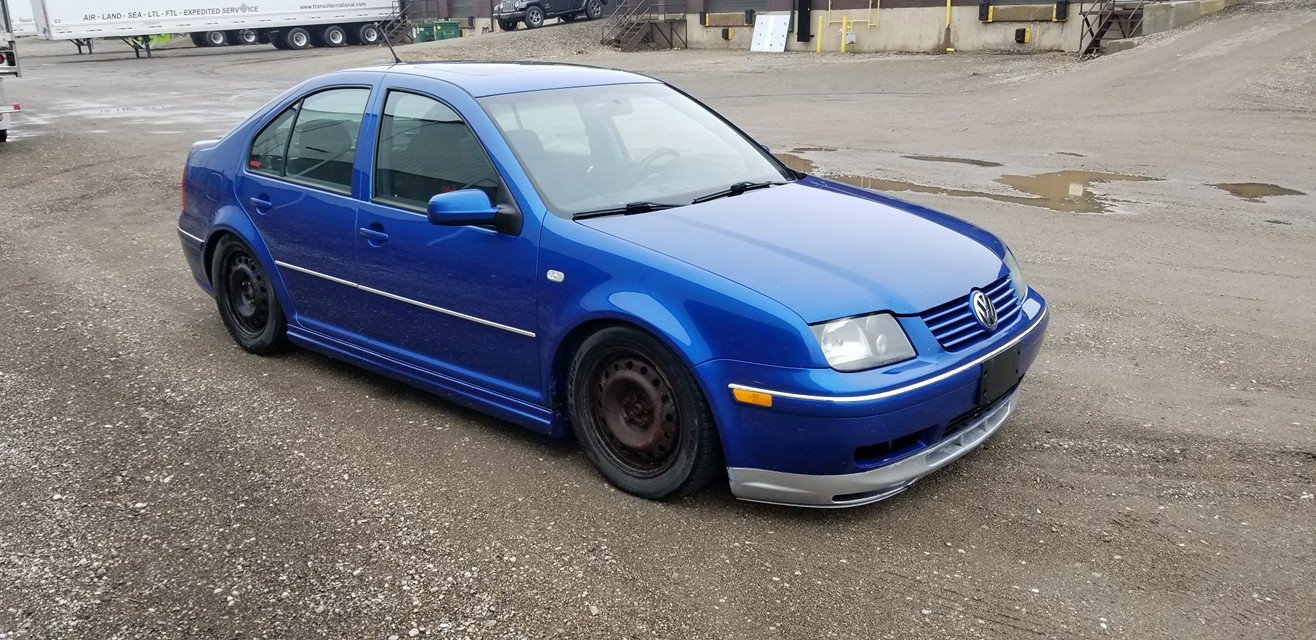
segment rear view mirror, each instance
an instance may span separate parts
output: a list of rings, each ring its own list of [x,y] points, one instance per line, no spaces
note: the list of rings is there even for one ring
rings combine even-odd
[[[521,215],[512,209],[505,209],[495,206],[485,192],[479,189],[466,189],[435,195],[430,199],[427,209],[428,220],[433,224],[440,226],[479,226],[492,225],[500,232],[511,234],[519,233],[521,224]]]

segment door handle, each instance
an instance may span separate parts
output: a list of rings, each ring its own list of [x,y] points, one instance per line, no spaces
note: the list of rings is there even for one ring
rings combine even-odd
[[[371,245],[378,246],[389,239],[389,235],[380,230],[362,227],[364,228],[359,228],[359,234],[364,238],[371,242]]]
[[[273,204],[268,198],[268,196],[263,195],[249,198],[250,203],[259,214],[263,214],[267,212],[272,208]]]

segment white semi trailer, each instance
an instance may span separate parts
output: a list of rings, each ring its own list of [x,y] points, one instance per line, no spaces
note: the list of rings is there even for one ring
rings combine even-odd
[[[11,35],[18,37],[37,35],[32,4],[30,0],[0,0],[0,2],[6,3],[10,20]]]
[[[40,36],[50,40],[71,40],[81,48],[98,38],[116,38],[149,53],[151,35],[188,33],[197,46],[218,46],[242,44],[271,44],[280,49],[306,49],[314,46],[337,47],[352,44],[373,44],[383,41],[383,26],[400,19],[401,3],[390,0],[31,0],[35,13],[35,24]]]
[[[4,0],[0,0],[0,143],[9,140],[9,122],[18,110],[18,104],[10,104],[4,93],[4,78],[18,78],[20,71],[18,64],[18,45],[14,40],[13,31],[9,22],[9,8],[5,6]]]
[[[9,11],[6,5],[6,0],[0,0],[0,143],[7,141],[12,115],[20,109],[18,105],[9,103],[5,95],[4,86],[4,78],[9,77],[19,77],[20,69],[15,37],[12,33]]]

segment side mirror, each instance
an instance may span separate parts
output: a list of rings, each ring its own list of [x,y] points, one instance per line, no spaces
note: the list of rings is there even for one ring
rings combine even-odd
[[[436,195],[431,198],[428,204],[427,212],[429,221],[434,225],[447,226],[492,225],[500,212],[492,203],[486,193],[477,189],[466,189]]]

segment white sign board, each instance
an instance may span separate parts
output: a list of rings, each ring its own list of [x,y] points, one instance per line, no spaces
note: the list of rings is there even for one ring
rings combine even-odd
[[[784,52],[789,28],[790,14],[757,14],[756,18],[751,46],[751,51],[762,52]]]

